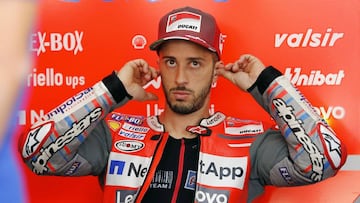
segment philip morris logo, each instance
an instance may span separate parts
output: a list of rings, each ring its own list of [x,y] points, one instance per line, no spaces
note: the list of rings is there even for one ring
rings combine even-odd
[[[333,28],[327,28],[325,32],[316,32],[312,29],[310,28],[305,31],[306,32],[292,33],[276,33],[275,36],[275,40],[274,45],[277,49],[278,48],[286,46],[293,48],[308,47],[333,47],[338,41],[344,37],[344,33],[340,32],[333,32]]]

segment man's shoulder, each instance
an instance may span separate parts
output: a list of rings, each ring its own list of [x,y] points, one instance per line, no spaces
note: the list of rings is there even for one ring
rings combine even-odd
[[[215,128],[216,126],[220,127],[221,126],[223,132],[228,135],[257,135],[263,133],[265,130],[265,126],[262,121],[256,120],[244,119],[237,117],[229,115],[225,115],[225,114],[221,112],[217,112],[208,118],[202,120],[200,124],[202,126]]]

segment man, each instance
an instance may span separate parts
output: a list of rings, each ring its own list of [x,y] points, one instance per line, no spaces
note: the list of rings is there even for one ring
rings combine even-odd
[[[251,55],[242,55],[236,62],[225,65],[221,60],[221,35],[215,20],[211,15],[192,7],[184,7],[170,12],[160,19],[158,40],[149,47],[158,52],[158,70],[148,65],[146,61],[139,59],[129,61],[118,72],[114,72],[93,86],[72,97],[49,113],[29,130],[20,141],[20,151],[27,165],[37,174],[67,176],[98,175],[104,190],[104,202],[250,202],[262,193],[264,185],[289,186],[312,184],[334,176],[346,160],[346,152],[341,142],[324,120],[319,117],[307,101],[278,70],[271,66],[266,68],[259,59]],[[220,112],[209,116],[209,105],[211,84],[216,81],[219,76],[227,79],[242,90],[249,91],[256,100],[275,120],[280,130],[269,129],[265,132],[260,122],[242,120],[226,116]],[[162,76],[162,85],[166,99],[166,107],[161,115],[148,117],[122,114],[115,109],[131,100],[144,101],[157,99],[157,96],[144,90],[143,86],[158,76]]]

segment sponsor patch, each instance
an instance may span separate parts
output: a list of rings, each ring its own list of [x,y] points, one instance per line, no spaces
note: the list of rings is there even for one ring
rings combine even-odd
[[[223,122],[223,121],[226,117],[223,113],[219,112],[214,113],[211,117],[204,119],[201,120],[200,124],[201,126],[212,127],[217,125]]]
[[[107,168],[106,181],[106,185],[118,186],[122,186],[134,188],[138,188],[142,185],[148,171],[152,158],[150,157],[145,157],[133,155],[116,153],[111,151]]]
[[[168,18],[166,30],[166,32],[169,32],[183,30],[187,30],[196,32],[200,32],[201,26],[201,16],[197,14],[188,12],[179,12],[171,15]]]
[[[186,179],[184,188],[187,189],[191,190],[195,190],[196,186],[196,175],[197,175],[196,171],[190,170],[188,170],[187,177]]]
[[[134,140],[122,140],[120,141],[119,141],[114,144],[116,149],[122,152],[135,152],[139,151],[144,148],[145,144],[142,142]]]
[[[40,143],[48,137],[51,133],[53,129],[54,123],[54,122],[50,121],[52,122],[47,122],[40,125],[30,130],[30,131],[27,136],[22,152],[22,156],[25,158],[27,158],[34,154],[38,149],[40,145]]]
[[[195,196],[196,202],[201,203],[228,203],[229,201],[230,196],[230,192],[229,190],[225,190],[215,189],[200,185],[198,189],[195,194]]]
[[[115,202],[118,203],[129,203],[134,201],[136,193],[136,190],[116,190],[116,198]]]
[[[211,135],[211,131],[212,133],[211,129],[207,128],[208,127],[198,126],[188,126],[187,128],[186,126],[186,131],[190,132],[194,134],[207,136]]]
[[[264,128],[263,127],[262,122],[250,120],[242,120],[237,118],[229,117],[228,117],[225,122],[225,132],[226,134],[235,135],[254,135],[259,134],[264,132]]]
[[[93,96],[94,96],[93,88],[91,87],[80,92],[74,96],[70,98],[54,109],[52,110],[47,114],[46,115],[47,119],[51,119],[53,117],[57,115],[65,114],[67,112],[72,108],[83,101]]]
[[[79,162],[74,162],[73,164],[68,171],[66,171],[65,175],[69,176],[75,173],[79,167],[81,163]]]
[[[289,170],[285,167],[281,167],[280,169],[279,167],[279,171],[281,175],[284,179],[289,185],[292,185],[294,182],[288,171]]]
[[[115,121],[123,121],[136,125],[141,125],[143,122],[144,118],[143,116],[129,115],[118,113],[117,114],[116,112],[111,114],[111,119]]]
[[[128,123],[124,123],[124,125],[122,127],[123,129],[128,130],[134,132],[142,133],[146,133],[148,132],[150,128],[146,127],[133,125]]]
[[[243,189],[245,181],[246,171],[247,171],[248,157],[230,157],[218,156],[205,153],[200,153],[199,158],[198,175],[198,179],[197,181],[199,184],[216,187],[232,187],[240,189]]]
[[[121,129],[118,134],[123,137],[129,138],[133,139],[144,140],[145,136],[145,134],[138,133],[124,130],[125,129]]]
[[[152,116],[147,118],[147,123],[151,129],[152,129],[158,132],[164,132],[164,126],[160,123],[159,122],[156,116]]]
[[[117,122],[118,121],[109,120],[108,122],[107,120],[109,128],[114,131],[115,131],[115,132],[119,130],[121,126],[121,123]]]

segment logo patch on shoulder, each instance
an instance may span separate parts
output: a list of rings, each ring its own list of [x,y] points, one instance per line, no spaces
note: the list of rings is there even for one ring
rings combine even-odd
[[[237,118],[229,117],[228,117],[225,122],[225,132],[226,134],[235,135],[254,135],[259,134],[264,132],[264,130],[262,122],[258,121],[248,120],[242,120]]]
[[[220,112],[216,112],[216,113],[209,117],[210,118],[203,119],[201,120],[200,125],[203,126],[208,127],[212,127],[217,125],[223,122],[226,116],[222,113]]]
[[[158,120],[156,116],[151,116],[147,118],[147,124],[148,124],[150,128],[158,132],[162,132],[164,131],[164,127]]]

